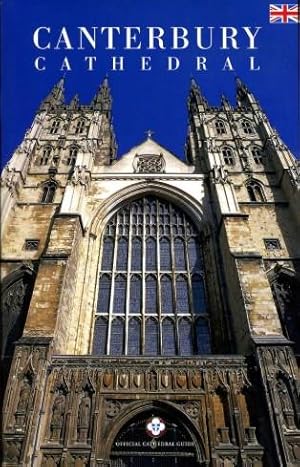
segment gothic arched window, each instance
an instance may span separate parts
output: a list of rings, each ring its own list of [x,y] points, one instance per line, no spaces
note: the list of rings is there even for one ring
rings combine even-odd
[[[169,239],[164,237],[163,236],[160,240],[160,267],[164,270],[171,270],[171,244]]]
[[[130,313],[139,313],[141,312],[142,304],[142,281],[141,277],[137,275],[133,275],[131,278],[130,291],[130,307],[129,309]]]
[[[110,354],[114,356],[117,355],[122,355],[124,351],[124,320],[121,318],[116,318],[112,320],[111,331],[110,353]]]
[[[244,119],[243,121],[242,119],[241,125],[244,133],[247,134],[253,134],[254,132],[253,126],[251,122],[248,120]]]
[[[139,319],[137,318],[132,318],[129,320],[128,333],[128,355],[139,355],[140,353],[141,337],[141,324]]]
[[[49,181],[43,185],[43,191],[41,199],[42,204],[43,203],[52,203],[54,199],[55,193],[57,186],[57,184],[53,181]]]
[[[121,237],[119,241],[118,246],[117,265],[117,269],[120,270],[125,270],[127,269],[128,257],[128,239],[124,237]]]
[[[78,120],[76,124],[75,130],[75,134],[81,134],[83,133],[85,124],[84,120]]]
[[[175,355],[176,353],[176,346],[175,331],[174,324],[173,320],[169,318],[165,318],[163,321],[162,326],[162,344],[163,354],[166,355]]]
[[[254,162],[258,165],[261,165],[263,162],[263,156],[261,148],[255,146],[251,148],[251,153],[253,157]]]
[[[50,134],[57,134],[58,132],[59,127],[60,125],[60,121],[58,120],[54,120],[52,123],[51,127],[50,128]]]
[[[169,202],[148,196],[129,203],[118,211],[111,219],[106,226],[102,244],[98,298],[95,324],[93,353],[100,354],[118,355],[122,354],[133,355],[189,355],[209,352],[210,346],[209,326],[205,293],[205,282],[202,255],[202,247],[199,235],[193,223],[184,212]],[[97,343],[97,339],[104,339],[105,342]],[[98,321],[100,317],[106,321]]]
[[[121,275],[118,275],[115,280],[114,289],[115,289],[114,294],[114,299],[113,312],[116,314],[124,314],[125,312],[126,298],[126,280],[125,276]],[[100,291],[101,293],[101,288]]]
[[[131,270],[134,271],[141,271],[142,269],[142,242],[141,238],[137,237],[132,238],[131,266]]]
[[[194,353],[193,344],[193,338],[192,329],[193,329],[191,320],[188,318],[182,318],[179,322],[179,343],[180,355],[184,356],[185,355],[191,355]]]
[[[109,275],[107,274],[103,274],[100,279],[99,286],[99,291],[97,307],[97,311],[103,313],[108,313],[109,311],[110,299],[111,283],[111,279]]]
[[[172,280],[170,276],[164,275],[161,279],[161,304],[162,312],[165,313],[172,313],[174,312],[173,303],[173,291]]]
[[[102,355],[106,354],[107,333],[108,327],[108,323],[107,319],[100,316],[99,315],[96,319],[94,333],[94,342],[93,353],[96,354]]]
[[[247,184],[246,186],[250,200],[250,201],[259,202],[263,202],[265,201],[265,197],[263,191],[263,190],[260,184],[254,180],[250,180]]]
[[[69,150],[69,153],[67,159],[67,165],[71,166],[75,166],[76,160],[78,153],[78,148],[76,146],[72,146]]]
[[[158,338],[159,335],[158,330],[158,323],[156,319],[154,318],[148,318],[146,322],[145,331],[145,354],[148,355],[158,355],[159,351]]]
[[[224,162],[227,165],[234,165],[235,162],[233,153],[232,149],[228,146],[224,146],[222,149],[222,154]]]
[[[224,122],[222,120],[218,119],[217,121],[216,119],[215,125],[216,131],[218,135],[221,135],[226,133],[226,128]]]
[[[44,147],[42,151],[42,155],[39,162],[39,165],[48,165],[51,161],[52,146],[48,145]]]

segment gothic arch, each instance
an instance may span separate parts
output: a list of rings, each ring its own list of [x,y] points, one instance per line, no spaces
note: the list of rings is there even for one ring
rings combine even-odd
[[[300,325],[300,277],[295,271],[285,266],[281,266],[277,264],[275,267],[268,272],[268,277],[275,302],[278,312],[283,332],[283,335],[295,343],[295,351],[296,355],[300,355],[300,339],[298,330]]]
[[[4,278],[1,285],[1,307],[2,311],[1,328],[0,333],[2,338],[1,359],[3,365],[2,384],[5,385],[5,381],[7,377],[11,363],[14,348],[14,344],[22,335],[26,320],[34,283],[35,274],[32,268],[22,266],[19,270],[14,271]]]
[[[128,422],[135,417],[149,411],[155,411],[159,414],[172,414],[185,429],[191,437],[195,446],[197,461],[200,463],[205,460],[205,451],[203,438],[198,427],[178,405],[168,401],[145,401],[131,404],[123,411],[118,416],[114,418],[112,422],[108,427],[105,437],[103,448],[102,457],[106,459],[110,457],[114,441],[119,433]]]
[[[87,254],[88,256],[88,264],[85,270],[85,278],[84,285],[81,293],[83,298],[81,305],[81,318],[74,330],[76,337],[74,344],[75,348],[80,352],[89,353],[92,351],[94,320],[97,304],[98,288],[98,279],[100,271],[101,256],[99,259],[99,253],[103,247],[103,241],[105,229],[111,218],[125,205],[148,195],[157,197],[172,203],[193,219],[199,233],[205,239],[206,247],[206,254],[208,255],[210,264],[215,265],[215,254],[212,243],[210,246],[211,228],[209,222],[204,216],[202,204],[192,196],[184,191],[175,187],[166,185],[164,182],[150,180],[149,182],[139,182],[124,188],[112,194],[108,199],[104,200],[91,217],[90,223],[87,227],[89,233]],[[88,318],[85,312],[87,305],[84,296],[87,296],[87,286],[94,299]],[[221,302],[211,294],[209,294],[208,303],[209,308],[219,309]],[[85,327],[80,332],[80,325],[85,315]],[[224,343],[227,338],[224,333],[221,338]],[[217,301],[217,308],[213,306]]]
[[[110,196],[107,200],[103,202],[100,208],[95,213],[90,225],[90,235],[99,235],[108,221],[118,210],[131,201],[147,195],[157,196],[173,203],[187,213],[202,230],[210,230],[204,217],[202,205],[191,196],[179,188],[167,185],[161,182],[152,181],[147,183],[143,182],[132,185],[122,189]]]
[[[260,181],[251,177],[247,180],[245,184],[248,194],[249,198],[251,202],[266,202],[266,196],[263,187],[263,183]]]
[[[95,332],[90,334],[90,350],[94,341],[101,339],[103,329],[99,327],[99,316],[109,317],[109,326],[106,347],[110,355],[121,354],[113,351],[112,341],[117,346],[121,339],[126,343],[121,353],[126,355],[131,338],[128,329],[128,316],[133,312],[131,308],[132,298],[139,302],[140,310],[145,318],[142,323],[140,338],[141,344],[140,349],[141,355],[177,355],[180,349],[177,322],[181,314],[192,317],[197,338],[190,334],[192,354],[211,353],[211,333],[209,325],[209,309],[203,287],[202,298],[198,298],[197,309],[194,309],[192,299],[194,283],[191,274],[195,272],[204,273],[202,242],[199,237],[199,230],[189,216],[175,204],[156,196],[150,195],[140,197],[124,204],[106,224],[104,235],[100,237],[98,255],[101,259],[98,265],[99,274],[96,278],[96,290],[98,287],[98,298],[95,310]],[[140,222],[145,233],[143,250],[145,254],[145,260],[140,264],[140,268],[131,265],[132,241],[135,237],[134,228]],[[171,230],[169,256],[168,264],[161,264],[161,251],[158,235],[165,237],[165,226]],[[122,316],[123,328],[118,331],[118,339],[112,331],[114,323],[112,319],[115,315]],[[142,275],[140,290],[131,283],[129,288],[130,275],[133,271]],[[103,274],[108,272],[112,274],[112,285],[110,289],[103,281]],[[160,312],[177,316],[173,324],[167,320],[163,322]],[[148,227],[152,230],[153,225],[161,227],[164,233],[153,236],[152,231],[146,232]],[[175,274],[170,276],[169,284],[165,284],[163,277],[172,270]],[[200,322],[195,318],[199,312],[204,314],[206,319]],[[111,240],[109,252],[106,248],[107,240]],[[206,342],[205,346],[199,344],[201,339]],[[110,236],[113,228],[115,235],[114,239]],[[103,310],[103,303],[111,305]],[[158,321],[151,319],[150,315],[159,319]],[[93,348],[104,348],[94,344]],[[191,240],[185,245],[184,239]],[[127,231],[124,237],[125,226]],[[177,232],[173,233],[176,226]],[[108,255],[110,260],[108,266]]]

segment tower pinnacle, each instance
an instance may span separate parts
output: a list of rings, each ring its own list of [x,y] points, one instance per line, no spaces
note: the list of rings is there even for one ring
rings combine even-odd
[[[42,101],[39,109],[42,110],[49,110],[64,103],[64,78],[63,76],[53,88],[46,98]]]
[[[100,110],[107,113],[108,114],[110,114],[112,106],[112,99],[109,86],[108,77],[107,75],[106,75],[93,100],[92,103],[95,109]]]

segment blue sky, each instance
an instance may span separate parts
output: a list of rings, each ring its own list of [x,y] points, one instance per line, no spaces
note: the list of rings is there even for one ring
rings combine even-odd
[[[59,0],[4,0],[2,6],[3,13],[1,74],[2,80],[2,164],[6,161],[23,138],[25,130],[29,127],[41,100],[63,73],[60,69],[63,58],[67,56],[73,70],[66,72],[66,98],[68,102],[77,92],[82,103],[90,102],[104,76],[108,72],[113,98],[113,118],[120,155],[145,138],[145,131],[149,128],[155,132],[154,138],[179,156],[183,157],[187,123],[186,101],[191,76],[194,76],[211,105],[218,106],[222,92],[234,103],[235,88],[234,79],[237,74],[256,95],[274,126],[296,156],[300,156],[299,100],[299,38],[296,24],[269,24],[268,14],[269,2],[264,0],[253,0],[249,2],[234,0],[172,0],[109,0],[87,0],[83,1]],[[121,39],[116,50],[106,51],[99,35],[97,50],[53,50],[62,26],[67,27],[73,46],[77,46],[76,27],[131,26],[141,26],[142,50],[123,50]],[[166,37],[166,50],[146,50],[146,26],[159,26],[165,29],[167,36],[172,26],[184,26],[191,32],[189,48],[183,50],[169,50],[170,42]],[[192,39],[195,26],[214,26],[214,47],[209,50],[199,50]],[[220,50],[220,26],[232,26],[238,28],[239,50]],[[40,26],[50,27],[51,50],[38,50],[33,43],[33,31]],[[247,50],[246,35],[241,30],[243,26],[262,27],[257,36],[258,50]],[[111,59],[112,55],[124,57],[125,71],[111,71]],[[178,56],[181,67],[176,71],[166,71],[167,56]],[[196,56],[206,56],[208,70],[203,72],[196,71]],[[152,71],[140,71],[141,56],[151,56]],[[34,67],[34,60],[39,56],[45,56],[46,71],[39,72]],[[87,71],[87,65],[83,58],[88,55],[97,56],[94,71]],[[222,71],[226,56],[230,56],[235,71]],[[249,71],[249,56],[255,56],[255,63],[261,67],[259,71]]]

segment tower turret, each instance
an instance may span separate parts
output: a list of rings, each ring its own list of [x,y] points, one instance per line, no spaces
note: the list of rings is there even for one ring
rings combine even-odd
[[[192,78],[190,88],[188,100],[188,105],[190,110],[193,110],[194,107],[197,106],[199,111],[203,111],[207,109],[208,105],[207,101],[204,96],[203,96],[199,86],[196,82],[194,78]]]
[[[111,112],[112,106],[112,99],[109,85],[108,81],[108,77],[106,76],[103,81],[92,102],[93,107],[94,106],[95,110],[99,110],[106,113],[109,117]]]
[[[241,80],[241,79],[237,77],[236,80],[236,96],[238,105],[246,108],[250,108],[254,111],[261,111],[261,108],[259,102],[255,97],[254,95],[248,88]]]

